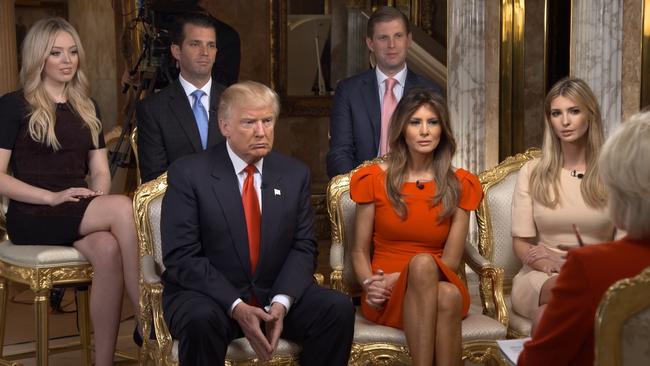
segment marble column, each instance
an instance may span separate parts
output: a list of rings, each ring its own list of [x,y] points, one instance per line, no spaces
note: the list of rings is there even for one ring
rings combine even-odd
[[[0,94],[1,95],[18,88],[18,83],[19,79],[18,75],[17,54],[15,19],[15,7],[14,0],[0,0],[0,66]]]
[[[623,26],[623,0],[573,0],[572,7],[571,47],[570,51],[571,59],[570,69],[572,74],[585,80],[593,90],[600,105],[606,136],[608,136],[620,122],[622,117],[622,82]]]
[[[453,165],[467,169],[472,172],[477,173],[485,169],[486,80],[485,17],[485,0],[451,0],[448,4],[448,59],[447,94],[451,121],[457,144],[457,150]]]
[[[487,9],[485,0],[450,0],[448,4],[448,31],[447,94],[450,118],[457,145],[457,151],[453,162],[454,166],[464,168],[476,174],[486,169],[486,159],[488,148],[486,141],[486,125],[489,116],[494,116],[487,107],[486,100],[494,95],[487,92],[491,81],[486,70],[493,64],[486,61],[486,21]],[[474,216],[472,214],[468,236],[469,241],[476,244],[478,238]],[[493,144],[498,151],[498,141]],[[496,120],[496,128],[498,132],[498,120]]]

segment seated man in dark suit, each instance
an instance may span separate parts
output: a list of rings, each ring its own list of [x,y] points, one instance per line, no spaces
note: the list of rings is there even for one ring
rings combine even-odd
[[[409,20],[398,9],[391,7],[381,7],[368,19],[366,44],[376,59],[376,67],[339,82],[336,89],[334,103],[330,118],[330,149],[327,155],[327,172],[330,177],[348,172],[364,161],[388,153],[388,131],[389,121],[397,103],[405,92],[416,86],[430,88],[440,93],[442,89],[434,83],[408,69],[406,65],[406,55],[412,41]]]
[[[217,126],[217,104],[224,87],[211,79],[211,71],[217,53],[215,25],[211,18],[205,15],[193,13],[180,17],[173,32],[171,52],[181,68],[179,78],[158,93],[149,96],[137,104],[138,146],[138,153],[141,177],[143,182],[153,180],[167,170],[168,166],[179,157],[198,152],[223,140]]]
[[[219,107],[219,127],[226,141],[199,153],[179,159],[170,166],[168,174],[168,188],[162,204],[161,228],[163,259],[166,269],[162,276],[164,286],[163,301],[164,317],[174,338],[179,340],[180,365],[223,365],[228,343],[236,337],[246,336],[260,360],[269,360],[276,349],[280,336],[303,344],[300,363],[304,365],[347,365],[354,328],[354,308],[350,299],[341,293],[318,286],[312,278],[316,265],[317,249],[313,231],[314,220],[309,191],[310,178],[308,168],[297,160],[271,151],[276,121],[279,114],[279,100],[276,93],[264,85],[250,81],[234,84],[223,92]]]

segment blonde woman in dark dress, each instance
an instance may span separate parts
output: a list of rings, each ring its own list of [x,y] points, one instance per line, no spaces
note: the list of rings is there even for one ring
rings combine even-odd
[[[84,52],[77,32],[68,22],[59,18],[48,18],[37,21],[27,33],[22,49],[21,90],[4,95],[0,100],[0,194],[10,199],[7,215],[7,231],[12,242],[17,245],[41,244],[54,245],[71,245],[82,253],[93,266],[94,272],[90,304],[95,337],[96,365],[108,365],[112,364],[120,317],[123,292],[125,288],[136,312],[138,308],[138,279],[137,246],[131,200],[127,196],[109,195],[111,180],[101,126],[96,107],[89,95],[89,86],[84,71]]]

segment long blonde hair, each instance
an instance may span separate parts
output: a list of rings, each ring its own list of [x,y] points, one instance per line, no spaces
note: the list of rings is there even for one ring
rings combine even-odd
[[[590,87],[581,79],[569,77],[557,82],[548,93],[545,100],[545,124],[542,154],[538,162],[532,169],[530,175],[530,189],[533,199],[550,208],[556,207],[559,202],[559,177],[563,164],[563,156],[560,142],[551,125],[551,104],[554,99],[560,96],[566,97],[576,103],[587,116],[588,123],[586,155],[586,170],[580,186],[582,196],[586,204],[593,208],[601,208],[605,206],[607,200],[606,191],[598,173],[598,156],[604,141],[604,136],[600,110],[596,99]]]
[[[414,113],[422,106],[429,106],[438,114],[438,118],[442,131],[438,145],[432,153],[433,159],[433,172],[436,190],[431,201],[431,207],[442,202],[442,211],[437,219],[442,220],[452,215],[458,203],[459,198],[460,184],[451,167],[451,161],[456,149],[456,144],[449,121],[447,106],[445,100],[432,90],[421,88],[412,88],[401,99],[392,116],[389,131],[389,140],[390,152],[387,157],[386,184],[387,196],[397,214],[404,220],[407,215],[407,207],[401,193],[401,188],[404,183],[407,174],[409,154],[404,135],[407,124]]]
[[[85,65],[85,53],[78,34],[72,25],[63,19],[56,17],[40,19],[31,27],[26,36],[22,48],[22,66],[20,72],[20,81],[25,98],[30,108],[28,128],[30,136],[34,141],[44,143],[55,150],[59,150],[61,146],[55,134],[55,117],[56,107],[55,103],[46,92],[42,79],[42,75],[47,57],[49,56],[55,41],[56,35],[60,32],[66,32],[71,35],[77,47],[79,61],[75,75],[64,87],[64,95],[73,109],[81,118],[91,131],[92,140],[95,147],[99,146],[99,134],[101,130],[101,123],[96,114],[96,108],[89,96],[89,83],[83,70]]]

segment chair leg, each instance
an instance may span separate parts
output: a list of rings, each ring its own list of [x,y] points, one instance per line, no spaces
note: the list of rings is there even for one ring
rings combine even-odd
[[[49,289],[42,289],[35,292],[34,303],[36,326],[36,360],[38,366],[48,366],[48,340],[49,336],[48,332],[49,328],[48,323],[49,295]]]
[[[89,300],[88,287],[84,286],[76,289],[77,304],[77,308],[79,320],[81,351],[81,364],[85,366],[92,366],[91,353],[90,318],[89,315]]]
[[[6,312],[8,296],[7,291],[8,293],[7,282],[3,276],[0,280],[0,359],[3,355],[4,338],[6,323]]]

